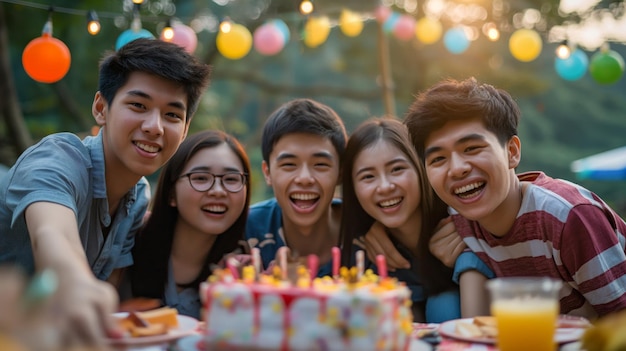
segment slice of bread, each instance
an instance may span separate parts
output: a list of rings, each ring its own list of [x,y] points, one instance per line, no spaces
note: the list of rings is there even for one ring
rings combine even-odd
[[[456,334],[464,337],[477,338],[482,337],[483,335],[482,331],[480,329],[476,324],[463,322],[459,322],[455,324],[455,332]]]
[[[163,307],[157,309],[146,311],[136,313],[140,318],[146,321],[150,324],[163,324],[170,328],[178,328],[178,313],[175,308],[167,307]]]
[[[164,324],[159,323],[155,324],[150,324],[149,326],[141,327],[135,327],[130,330],[131,337],[142,337],[160,335],[166,334],[168,331],[168,327]]]
[[[477,325],[481,331],[482,337],[487,338],[496,338],[498,333],[496,322],[496,318],[492,316],[477,316],[473,318],[473,324]]]
[[[477,325],[478,326],[486,326],[495,328],[496,326],[496,321],[495,317],[491,316],[477,316],[473,318],[473,323]]]

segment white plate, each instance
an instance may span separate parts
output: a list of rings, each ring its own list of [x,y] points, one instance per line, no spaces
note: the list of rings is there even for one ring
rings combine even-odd
[[[489,344],[495,344],[495,338],[469,337],[457,334],[455,331],[456,323],[461,322],[473,324],[473,318],[463,318],[465,319],[460,319],[448,321],[441,324],[438,330],[441,335],[446,337],[469,342]],[[571,342],[578,341],[584,332],[586,328],[574,328],[570,327],[562,328],[558,327],[556,331],[555,340],[558,344],[562,344]],[[559,316],[559,323],[563,320],[569,320],[579,317]]]
[[[119,339],[108,339],[108,342],[112,345],[126,345],[130,346],[135,345],[143,345],[170,342],[193,334],[197,331],[198,321],[194,318],[182,315],[177,315],[178,323],[178,328],[168,330],[166,334],[142,337],[126,337]],[[125,312],[114,313],[114,317],[123,318],[129,315]]]

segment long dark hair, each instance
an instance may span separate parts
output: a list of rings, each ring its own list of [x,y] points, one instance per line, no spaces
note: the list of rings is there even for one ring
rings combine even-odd
[[[133,252],[134,264],[131,269],[131,280],[133,296],[140,297],[163,298],[166,283],[175,227],[178,219],[178,208],[170,206],[170,200],[174,190],[175,184],[187,163],[197,152],[203,149],[216,147],[222,144],[227,144],[238,156],[244,167],[244,172],[248,174],[246,181],[247,192],[244,209],[233,225],[225,232],[219,235],[205,258],[204,264],[198,276],[189,286],[195,288],[210,275],[212,264],[218,263],[224,255],[237,249],[239,241],[243,239],[250,200],[250,164],[249,159],[241,144],[233,137],[221,131],[207,130],[187,137],[173,156],[164,167],[160,175],[153,202],[152,213],[137,237]]]
[[[354,239],[362,236],[368,231],[375,221],[363,208],[357,198],[352,177],[354,166],[354,161],[361,151],[381,140],[385,140],[401,151],[415,168],[417,172],[421,193],[420,205],[422,218],[417,250],[419,265],[418,269],[429,294],[435,294],[455,287],[452,281],[452,271],[431,254],[428,246],[436,225],[440,220],[446,216],[446,206],[436,195],[427,180],[424,165],[418,157],[408,134],[407,128],[401,121],[391,118],[374,118],[364,122],[350,135],[344,155],[344,163],[342,177],[343,200],[340,242],[342,249],[342,264],[348,266],[353,255],[353,248],[352,243]]]

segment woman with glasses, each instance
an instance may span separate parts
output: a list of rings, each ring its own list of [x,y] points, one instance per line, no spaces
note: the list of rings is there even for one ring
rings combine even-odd
[[[213,267],[221,261],[225,255],[237,250],[244,233],[250,198],[249,159],[240,143],[233,137],[221,131],[208,130],[189,136],[165,166],[161,172],[154,198],[151,214],[138,236],[133,250],[134,264],[130,271],[130,280],[133,296],[159,299],[166,305],[177,308],[179,314],[200,318],[199,284],[207,279]]]

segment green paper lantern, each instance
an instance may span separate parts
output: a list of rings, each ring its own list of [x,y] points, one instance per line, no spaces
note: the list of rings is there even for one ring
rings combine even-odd
[[[617,52],[610,50],[598,52],[592,56],[589,68],[592,78],[600,84],[612,84],[618,81],[624,73],[624,60]]]

